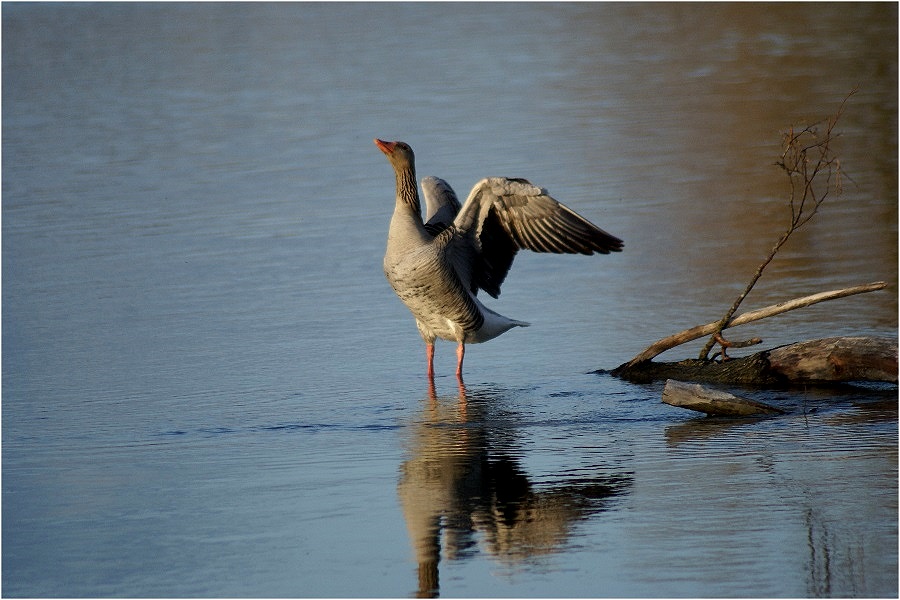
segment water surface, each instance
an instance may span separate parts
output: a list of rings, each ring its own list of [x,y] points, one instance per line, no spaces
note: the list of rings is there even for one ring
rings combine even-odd
[[[826,118],[855,86],[835,146],[852,181],[786,246],[747,300],[748,309],[824,290],[884,279],[888,290],[819,305],[734,331],[737,338],[758,335],[770,346],[819,336],[897,334],[897,16],[894,4],[715,5],[547,4],[3,4],[3,589],[6,596],[811,596],[897,596],[897,406],[895,389],[742,392],[789,408],[789,416],[757,422],[700,419],[659,402],[661,386],[637,386],[590,372],[623,363],[655,339],[720,316],[786,225],[786,180],[776,167],[782,131]],[[412,319],[388,288],[380,264],[394,195],[391,170],[371,139],[407,140],[416,149],[419,172],[447,178],[462,196],[484,175],[525,176],[627,243],[623,254],[603,257],[519,255],[495,309],[534,325],[468,350],[465,390],[456,385],[452,345],[438,345],[436,388],[424,379],[424,352]],[[693,356],[694,344],[662,358]]]

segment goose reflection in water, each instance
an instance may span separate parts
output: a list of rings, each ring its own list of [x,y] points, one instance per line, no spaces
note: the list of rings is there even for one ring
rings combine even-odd
[[[478,551],[478,544],[492,556],[505,564],[518,564],[538,556],[558,551],[564,544],[574,523],[605,510],[611,499],[627,490],[632,480],[632,473],[611,473],[609,468],[597,467],[595,473],[575,479],[562,477],[555,484],[534,486],[521,468],[517,457],[516,416],[499,408],[501,398],[469,394],[460,381],[458,398],[438,399],[432,381],[429,396],[420,419],[410,427],[408,459],[401,465],[398,492],[418,567],[418,597],[437,597],[439,590],[439,559],[456,560],[474,556]]]

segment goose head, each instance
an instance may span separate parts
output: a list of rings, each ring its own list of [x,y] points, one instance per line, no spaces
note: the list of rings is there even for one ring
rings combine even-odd
[[[404,142],[400,141],[385,141],[376,138],[374,141],[375,145],[385,154],[393,166],[396,170],[409,169],[414,166],[414,154],[412,148]]]

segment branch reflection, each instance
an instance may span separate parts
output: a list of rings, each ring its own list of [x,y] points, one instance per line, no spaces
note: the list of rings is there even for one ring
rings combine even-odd
[[[726,552],[732,546],[737,527],[757,527],[764,532],[763,515],[771,505],[792,516],[796,523],[784,529],[805,527],[806,597],[865,597],[884,584],[878,581],[883,572],[877,561],[889,555],[883,541],[894,534],[882,525],[896,524],[896,431],[897,409],[896,390],[888,401],[878,391],[860,390],[858,398],[849,403],[851,391],[843,390],[839,406],[826,387],[820,390],[805,390],[794,411],[779,417],[745,418],[699,417],[665,428],[667,447],[692,461],[704,474],[706,483],[692,483],[692,496],[679,498],[684,505],[704,505],[707,515],[716,515],[726,527],[718,526],[722,539],[708,538],[708,547]],[[863,501],[845,502],[864,489],[868,492]],[[677,472],[681,482],[690,480],[690,470]],[[682,567],[679,573],[688,578],[687,568]],[[869,528],[857,527],[866,522]]]
[[[574,523],[607,509],[610,498],[625,492],[633,480],[630,472],[611,473],[608,467],[597,467],[597,472],[585,477],[559,479],[548,485],[535,486],[523,470],[517,457],[523,453],[517,439],[517,415],[503,409],[503,399],[496,393],[469,393],[460,381],[458,397],[437,398],[433,384],[420,417],[410,428],[406,461],[401,465],[398,492],[418,567],[418,597],[437,597],[439,590],[439,559],[457,560],[475,556],[479,546],[504,564],[515,564],[559,550],[568,538]]]

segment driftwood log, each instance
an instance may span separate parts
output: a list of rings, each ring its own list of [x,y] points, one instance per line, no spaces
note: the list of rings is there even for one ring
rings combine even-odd
[[[862,381],[898,382],[898,344],[896,338],[871,337],[836,337],[800,342],[763,351],[748,356],[720,362],[702,361],[695,359],[676,362],[655,362],[648,360],[633,364],[629,362],[614,369],[610,374],[623,379],[640,383],[671,379],[699,382],[771,386]]]
[[[662,402],[674,406],[706,413],[711,416],[752,416],[785,414],[783,410],[767,404],[736,396],[723,391],[706,388],[698,384],[691,384],[669,379],[666,383],[662,395]]]

